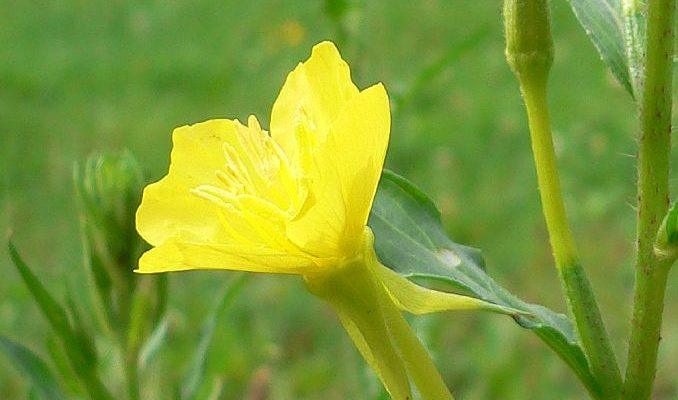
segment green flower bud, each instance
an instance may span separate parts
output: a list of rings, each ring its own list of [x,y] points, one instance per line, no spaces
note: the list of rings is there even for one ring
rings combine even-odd
[[[135,231],[135,211],[140,202],[144,181],[139,165],[129,152],[125,151],[118,154],[93,154],[88,158],[82,171],[76,168],[74,176],[76,191],[79,202],[81,219],[87,234],[86,244],[90,251],[95,253],[109,266],[120,269],[132,278],[131,273],[144,243]]]
[[[90,155],[82,168],[76,165],[74,172],[74,180],[83,236],[85,263],[93,281],[107,325],[117,331],[126,329],[130,322],[130,314],[137,303],[141,302],[146,305],[143,310],[151,325],[163,314],[166,301],[166,277],[149,277],[141,278],[133,273],[138,259],[147,246],[137,233],[135,227],[135,214],[141,199],[144,181],[139,165],[133,156],[127,150],[119,153],[101,153]]]
[[[550,30],[550,20],[547,0],[504,0],[504,18],[506,41],[506,57],[510,66],[522,84],[529,84],[529,81],[545,82],[553,60],[553,43]]]

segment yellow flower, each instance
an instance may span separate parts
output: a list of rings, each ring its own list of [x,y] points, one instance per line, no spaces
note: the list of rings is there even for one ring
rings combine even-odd
[[[332,43],[324,42],[315,46],[308,61],[299,65],[288,77],[273,107],[270,136],[252,115],[245,126],[236,120],[212,120],[176,129],[173,134],[173,146],[169,174],[146,188],[137,215],[137,227],[142,237],[155,247],[141,257],[138,273],[199,269],[224,269],[282,273],[313,274],[331,267],[341,260],[355,256],[361,249],[364,230],[383,165],[390,131],[390,117],[388,97],[382,83],[360,91],[351,81],[349,69]]]
[[[390,115],[388,98],[382,83],[360,91],[351,81],[349,68],[331,42],[323,42],[314,47],[310,58],[290,73],[273,107],[269,135],[252,115],[245,126],[236,120],[212,120],[175,129],[169,173],[159,181],[146,187],[136,218],[138,232],[154,247],[141,257],[137,272],[150,273],[198,269],[221,269],[302,275],[310,291],[333,306],[353,341],[395,399],[411,399],[410,380],[424,399],[448,400],[452,397],[424,349],[400,313],[400,308],[416,314],[455,309],[487,309],[500,312],[511,311],[473,298],[426,289],[407,280],[379,263],[374,251],[374,237],[366,224],[382,170],[390,132]]]

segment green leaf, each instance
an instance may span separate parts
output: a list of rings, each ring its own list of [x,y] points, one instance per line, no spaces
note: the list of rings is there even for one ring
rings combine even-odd
[[[167,315],[165,315],[156,326],[150,336],[142,346],[139,353],[139,368],[143,371],[153,359],[158,352],[166,342],[169,329],[169,319]]]
[[[15,342],[4,336],[0,335],[0,348],[18,369],[20,369],[31,382],[32,390],[42,398],[50,400],[55,400],[66,399],[52,372],[46,363],[37,355],[32,351],[19,343]]]
[[[597,393],[598,389],[589,368],[585,354],[578,343],[573,326],[567,317],[541,306],[524,302],[499,285],[485,272],[479,250],[455,243],[448,238],[441,224],[440,215],[433,203],[425,194],[404,178],[390,171],[384,171],[372,209],[369,224],[375,235],[375,246],[377,254],[383,264],[409,279],[437,286],[456,293],[472,296],[485,301],[524,312],[529,315],[514,316],[514,320],[522,327],[533,331],[569,365],[591,392]]]
[[[624,88],[633,96],[634,92],[632,81],[629,71],[629,65],[626,47],[624,20],[622,9],[621,0],[569,0],[574,13],[597,49],[601,57]]]
[[[660,258],[672,264],[678,258],[678,202],[674,202],[667,213],[658,231],[654,246],[655,253]]]
[[[666,238],[667,244],[672,245],[676,245],[678,241],[678,203],[673,203],[666,217],[664,222]]]
[[[91,368],[95,368],[97,364],[97,355],[94,341],[88,333],[87,328],[81,316],[77,306],[71,294],[73,292],[69,289],[66,295],[66,305],[70,317],[73,336],[77,342],[86,362],[86,367]]]
[[[70,364],[93,399],[101,399],[108,400],[113,398],[97,375],[96,370],[91,367],[92,360],[88,359],[92,354],[93,349],[85,344],[89,339],[84,339],[84,332],[80,327],[72,328],[66,310],[54,299],[20,256],[11,240],[8,245],[10,256],[16,268],[40,309],[60,340],[69,359]]]
[[[60,341],[53,335],[48,335],[45,341],[47,351],[63,386],[70,398],[82,398],[82,389],[78,381],[78,378],[70,364],[65,350]]]
[[[204,384],[211,382],[207,369],[209,357],[209,350],[214,336],[218,321],[222,320],[233,302],[244,286],[248,275],[240,274],[227,284],[219,301],[207,316],[204,321],[201,331],[200,338],[187,373],[181,383],[180,398],[183,400],[192,400],[198,398]]]
[[[73,333],[70,327],[67,314],[63,307],[53,298],[19,255],[13,243],[9,242],[8,245],[11,258],[20,275],[43,314],[57,334],[62,337],[72,337]]]
[[[622,4],[622,11],[624,18],[624,34],[626,47],[626,51],[631,79],[635,94],[640,94],[642,89],[643,83],[642,83],[644,71],[645,48],[646,40],[645,36],[646,26],[646,11],[647,5],[645,0],[621,0]]]

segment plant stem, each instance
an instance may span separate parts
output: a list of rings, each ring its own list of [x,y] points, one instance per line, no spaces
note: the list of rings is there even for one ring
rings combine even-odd
[[[390,335],[383,313],[378,291],[384,289],[377,285],[362,260],[355,260],[339,267],[335,270],[318,277],[306,277],[306,283],[310,292],[331,304],[339,316],[344,327],[365,359],[379,377],[382,383],[394,400],[411,400],[411,390],[405,366]]]
[[[426,350],[402,315],[396,304],[373,271],[373,264],[378,262],[371,242],[364,250],[364,254],[342,263],[331,271],[317,276],[305,276],[306,283],[311,293],[325,300],[333,306],[357,348],[379,377],[391,396],[395,400],[412,400],[410,381],[416,386],[422,400],[454,400],[454,399]]]
[[[129,400],[138,400],[140,397],[139,374],[139,353],[143,342],[150,333],[152,320],[151,298],[155,282],[154,277],[143,276],[138,278],[138,283],[132,296],[129,320],[125,339],[122,344],[128,397]]]
[[[427,351],[410,326],[387,293],[381,287],[380,290],[385,318],[391,334],[396,344],[399,349],[407,370],[411,378],[421,395],[422,399],[439,400],[454,400]]]
[[[569,311],[575,321],[580,340],[589,361],[590,369],[602,392],[601,399],[616,399],[621,391],[621,375],[591,286],[577,259],[574,241],[570,231],[562,196],[552,137],[547,101],[547,83],[554,53],[550,27],[550,18],[547,0],[504,0],[504,20],[506,40],[506,58],[519,83],[527,111],[533,152],[543,210],[554,258],[565,293]]]
[[[553,253],[557,267],[561,268],[577,264],[575,245],[568,223],[561,190],[552,137],[546,95],[546,82],[534,82],[530,84],[522,84],[521,88],[528,116],[531,137],[531,141],[543,211],[549,234]]]
[[[602,398],[611,399],[617,398],[621,389],[621,375],[594,294],[584,270],[578,262],[573,238],[568,223],[561,191],[550,125],[546,95],[546,79],[521,80],[521,87],[528,115],[534,157],[543,209],[555,261],[566,296],[569,309],[575,320],[580,339],[588,357],[592,372],[602,388]]]
[[[639,140],[638,165],[638,208],[636,277],[633,315],[626,376],[623,394],[624,399],[642,400],[650,398],[654,381],[660,335],[665,289],[671,262],[659,258],[654,250],[654,242],[662,220],[668,209],[669,199],[669,168],[672,96],[672,72],[674,48],[674,30],[675,0],[649,0],[647,6],[647,25],[643,87],[640,108],[641,133]]]
[[[137,363],[138,356],[138,352],[128,352],[125,356],[125,370],[127,390],[129,400],[139,400],[139,378],[138,361]]]

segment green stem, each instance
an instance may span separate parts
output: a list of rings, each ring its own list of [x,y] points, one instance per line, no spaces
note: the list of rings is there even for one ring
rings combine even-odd
[[[365,359],[379,377],[386,389],[394,400],[411,400],[411,392],[407,373],[403,362],[390,336],[384,317],[378,294],[380,289],[361,260],[356,260],[340,266],[326,275],[315,277],[306,277],[306,282],[310,292],[330,303],[338,314],[344,326]]]
[[[550,125],[546,95],[546,79],[521,80],[521,88],[527,110],[536,169],[543,210],[555,260],[566,296],[569,309],[575,320],[580,339],[588,357],[592,372],[600,384],[603,393],[602,398],[617,399],[621,388],[621,376],[594,294],[584,270],[578,262],[574,242],[568,223],[561,190]]]
[[[532,145],[543,211],[557,268],[564,289],[569,310],[575,321],[580,340],[588,359],[591,371],[601,390],[601,398],[617,399],[621,388],[621,375],[593,292],[585,273],[578,261],[574,242],[569,227],[561,191],[552,137],[547,101],[547,83],[554,53],[551,35],[548,2],[544,0],[504,0],[504,20],[506,40],[506,58],[518,80],[527,111]]]
[[[128,398],[130,400],[139,400],[140,396],[139,391],[139,378],[138,361],[137,363],[138,355],[138,351],[136,352],[128,352],[125,357],[125,371],[127,388]]]
[[[668,209],[669,199],[669,168],[672,96],[672,72],[674,48],[674,30],[675,0],[649,0],[647,6],[647,23],[645,61],[642,95],[640,103],[641,134],[639,140],[638,165],[638,208],[636,277],[633,316],[629,346],[628,363],[623,394],[624,399],[642,400],[650,398],[654,381],[659,343],[665,291],[670,263],[658,257],[654,250],[654,242],[662,220]]]
[[[415,385],[423,400],[455,400],[450,392],[425,349],[401,314],[395,303],[370,267],[369,263],[378,263],[371,244],[364,249],[367,253],[345,262],[323,275],[305,277],[308,288],[314,294],[330,303],[338,313],[344,326],[365,359],[375,371],[394,400],[411,400],[410,381]]]
[[[427,351],[401,313],[387,293],[382,289],[380,293],[383,306],[382,306],[389,330],[398,348],[399,348],[407,370],[412,380],[419,391],[423,399],[440,400],[453,400],[452,395],[447,387],[429,355]]]
[[[577,264],[576,259],[576,252],[573,238],[568,223],[561,190],[552,137],[546,95],[546,85],[544,81],[539,82],[523,83],[521,87],[528,115],[532,147],[544,215],[556,264],[559,269]]]
[[[147,337],[151,329],[153,320],[151,299],[155,285],[155,277],[151,276],[143,276],[137,278],[138,282],[131,298],[132,298],[128,325],[125,340],[122,344],[124,354],[125,370],[128,398],[130,400],[138,400],[140,396],[139,373],[139,353],[143,342]]]

